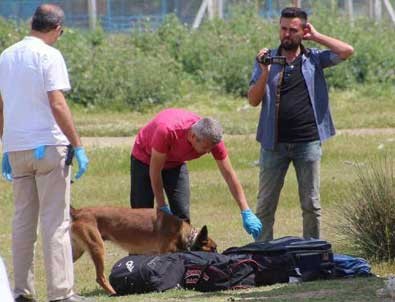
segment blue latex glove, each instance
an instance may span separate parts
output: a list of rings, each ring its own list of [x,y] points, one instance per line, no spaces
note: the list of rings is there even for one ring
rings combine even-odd
[[[160,210],[168,214],[173,215],[173,214],[170,208],[166,203],[165,205],[159,208]]]
[[[252,235],[254,239],[255,240],[259,239],[260,236],[262,232],[262,224],[258,217],[250,210],[252,209],[242,210],[241,213],[243,222],[243,226],[247,233]]]
[[[2,174],[3,176],[6,180],[11,182],[13,178],[12,177],[12,169],[9,161],[8,154],[7,152],[3,154],[2,163]]]
[[[34,148],[34,157],[36,160],[40,160],[44,158],[45,154],[45,152],[46,146],[44,145],[40,145],[42,146],[38,146],[35,150]]]
[[[89,161],[84,148],[82,147],[75,147],[74,150],[78,165],[79,169],[75,177],[77,179],[79,179],[86,171],[87,170]]]

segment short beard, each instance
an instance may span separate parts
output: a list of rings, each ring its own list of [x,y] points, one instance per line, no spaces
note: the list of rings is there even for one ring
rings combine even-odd
[[[300,44],[291,43],[289,44],[290,43],[284,44],[282,43],[281,45],[282,49],[286,50],[287,51],[293,51],[297,50]]]
[[[284,43],[282,40],[281,45],[281,46],[284,50],[289,51],[293,51],[297,50],[300,46],[301,45],[301,41],[297,42],[293,42],[291,41],[290,43]],[[290,40],[286,41],[288,42]]]

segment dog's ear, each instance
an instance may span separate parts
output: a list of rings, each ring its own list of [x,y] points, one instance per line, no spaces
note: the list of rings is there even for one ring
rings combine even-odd
[[[202,242],[206,242],[208,239],[208,232],[207,227],[208,226],[204,225],[197,236],[197,237],[196,241],[202,243]]]
[[[217,244],[209,237],[208,236],[208,231],[206,226],[203,226],[198,235],[197,236],[195,243],[195,247],[197,247],[196,251],[197,250],[209,252],[216,252],[217,250]]]

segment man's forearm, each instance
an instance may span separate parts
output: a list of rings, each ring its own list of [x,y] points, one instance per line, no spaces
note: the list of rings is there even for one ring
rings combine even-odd
[[[241,185],[236,178],[232,178],[228,180],[227,179],[228,186],[230,190],[232,195],[236,201],[241,211],[249,208],[244,192]]]
[[[162,207],[165,203],[164,189],[162,177],[162,171],[165,164],[167,155],[164,153],[159,152],[153,148],[152,148],[151,152],[151,156],[149,168],[149,172],[152,190],[154,194],[155,200],[158,208]]]
[[[268,75],[268,71],[262,71],[262,73],[260,77],[256,83],[250,86],[248,93],[248,97],[249,103],[252,106],[258,106],[261,102],[265,94],[266,90],[266,86]]]
[[[314,40],[315,42],[320,44],[328,48],[335,53],[342,59],[344,60],[351,56],[353,54],[354,50],[352,46],[342,41],[332,37],[319,33],[315,35]]]
[[[62,92],[58,91],[48,92],[48,95],[50,100],[50,104],[52,112],[57,123],[64,134],[68,139],[72,146],[75,147],[81,146],[81,141],[76,129],[74,123],[71,112],[67,104]]]
[[[150,175],[151,185],[154,195],[157,206],[159,208],[166,204],[165,199],[163,189],[164,191],[162,178],[160,172],[158,173],[155,172],[150,169]]]
[[[230,191],[233,197],[237,203],[241,211],[249,208],[245,195],[244,191],[239,181],[235,172],[232,167],[231,163],[228,157],[223,160],[217,160],[217,165],[224,179],[227,184]]]

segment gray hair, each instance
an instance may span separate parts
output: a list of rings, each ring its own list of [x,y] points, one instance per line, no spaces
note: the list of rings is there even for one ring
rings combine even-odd
[[[212,118],[208,117],[201,119],[194,124],[192,125],[191,129],[194,134],[200,139],[206,139],[210,141],[215,144],[218,144],[222,139],[223,133],[223,129],[220,123],[216,120]]]
[[[45,33],[50,31],[54,29],[58,26],[62,26],[64,19],[64,13],[62,9],[58,5],[52,4],[41,4],[36,10],[33,16],[31,25],[32,29],[41,32]]]

